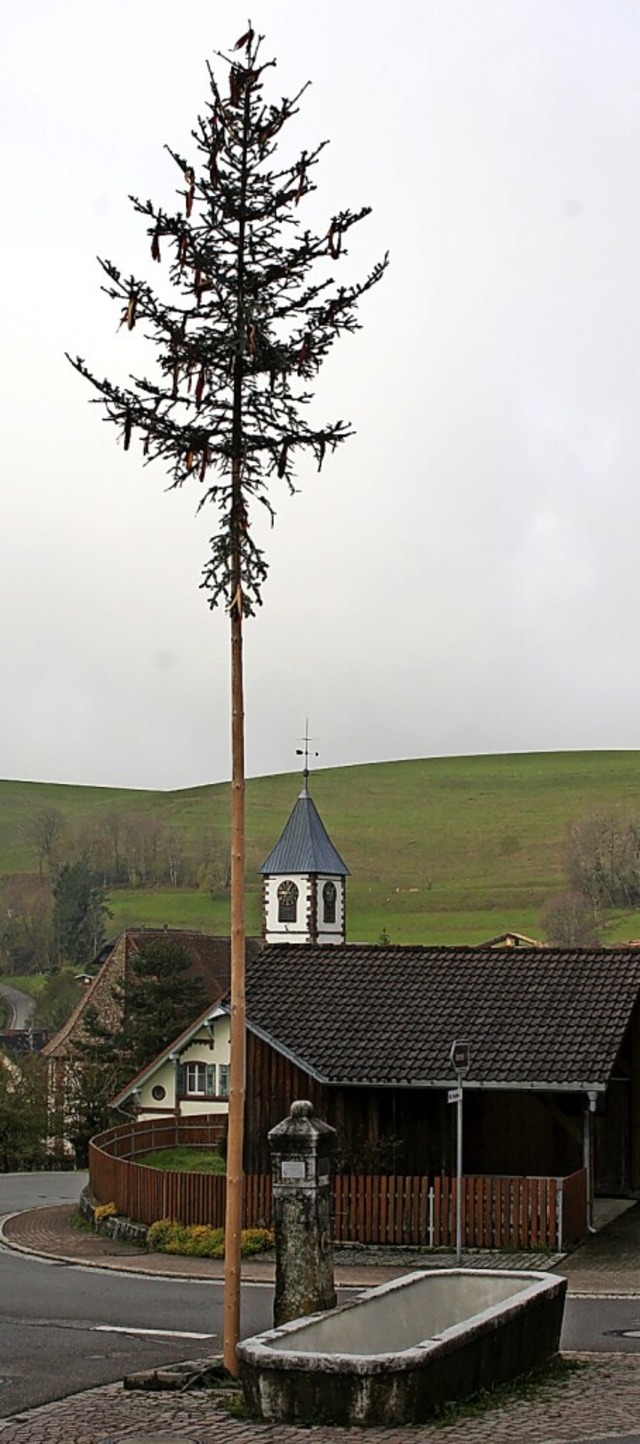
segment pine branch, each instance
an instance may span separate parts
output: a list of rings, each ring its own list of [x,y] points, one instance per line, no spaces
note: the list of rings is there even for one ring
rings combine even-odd
[[[127,451],[138,436],[145,463],[160,460],[168,474],[170,490],[194,478],[201,489],[198,507],[213,503],[219,516],[202,582],[211,605],[240,603],[248,615],[259,605],[268,564],[251,534],[249,508],[257,500],[275,515],[267,484],[275,477],[294,491],[296,461],[309,453],[320,470],[327,450],[333,450],[354,432],[342,419],[316,428],[303,418],[313,395],[309,386],[339,335],[359,329],[358,301],[382,279],[389,256],[376,263],[364,280],[342,287],[326,272],[346,256],[345,238],[370,212],[369,207],[336,211],[323,233],[302,230],[300,215],[306,197],[317,188],[313,174],[327,141],[301,152],[295,162],[280,168],[273,164],[284,127],[297,112],[307,86],[276,104],[264,99],[263,85],[274,61],[259,62],[262,40],[250,26],[230,56],[217,55],[227,70],[228,94],[209,65],[209,100],[192,133],[196,155],[191,159],[169,145],[165,147],[179,174],[178,210],[131,196],[132,208],[146,221],[152,259],[166,271],[174,295],[168,303],[149,282],[124,274],[109,260],[99,261],[106,279],[102,288],[119,309],[119,328],[127,332],[142,324],[155,350],[155,372],[122,385],[97,376],[82,358],[67,357],[96,393],[94,397]]]

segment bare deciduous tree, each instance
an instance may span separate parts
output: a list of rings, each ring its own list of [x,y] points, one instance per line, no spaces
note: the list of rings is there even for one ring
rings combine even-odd
[[[569,825],[566,850],[566,871],[572,889],[600,907],[608,908],[632,906],[640,902],[640,825],[636,819],[615,810],[595,810]]]
[[[51,877],[59,860],[61,845],[65,828],[63,816],[57,809],[48,807],[40,810],[25,824],[24,833],[37,855],[40,881],[44,880],[45,869]]]
[[[598,918],[597,906],[581,893],[565,893],[549,899],[543,912],[542,925],[547,941],[558,947],[598,947],[601,941]]]

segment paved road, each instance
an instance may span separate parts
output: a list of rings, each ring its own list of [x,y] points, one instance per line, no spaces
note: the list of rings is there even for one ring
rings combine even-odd
[[[72,1394],[79,1390],[121,1379],[128,1372],[220,1352],[224,1289],[219,1281],[145,1276],[46,1261],[0,1248],[0,1415],[4,1416]],[[77,1172],[0,1175],[0,1207],[4,1215],[29,1207],[76,1201],[88,1175]],[[271,1289],[257,1286],[243,1290],[243,1333],[258,1333],[272,1323]]]
[[[222,1284],[115,1273],[36,1260],[2,1250],[0,1260],[0,1417],[92,1387],[121,1379],[130,1372],[220,1352],[223,1311]],[[243,1332],[250,1335],[269,1327],[272,1321],[271,1289],[250,1285],[243,1290]]]
[[[0,984],[0,993],[6,1000],[9,1006],[9,1016],[6,1025],[8,1029],[26,1029],[34,1007],[34,999],[29,995],[6,984]]]
[[[575,1292],[569,1303],[563,1345],[573,1351],[587,1335],[598,1352],[575,1354],[580,1370],[568,1383],[549,1386],[533,1399],[519,1398],[502,1408],[443,1429],[420,1428],[419,1444],[606,1444],[640,1444],[640,1229],[640,1210],[633,1211],[610,1233],[610,1245],[597,1238],[562,1265]],[[17,1285],[8,1272],[8,1254],[0,1254],[0,1307],[11,1324],[6,1294],[21,1298],[15,1313],[30,1332],[32,1353],[50,1329],[59,1334],[67,1353],[75,1353],[85,1368],[117,1368],[118,1378],[123,1371],[119,1350],[129,1349],[129,1339],[112,1333],[122,1308],[135,1310],[127,1316],[128,1325],[135,1324],[136,1288],[142,1288],[145,1313],[167,1288],[170,1325],[175,1329],[189,1319],[194,1296],[198,1323],[211,1318],[206,1301],[216,1295],[217,1284],[152,1278],[133,1279],[112,1272],[123,1260],[110,1259],[110,1272],[10,1257],[21,1269]],[[285,1427],[273,1429],[229,1416],[219,1396],[208,1391],[166,1396],[125,1393],[117,1383],[27,1411],[0,1418],[0,1444],[120,1444],[136,1435],[217,1444],[308,1444],[309,1431]],[[22,1198],[27,1192],[34,1203],[52,1202],[57,1190],[76,1198],[80,1175],[27,1175],[21,1180],[0,1179],[0,1197]],[[315,1444],[346,1444],[349,1436],[340,1429],[314,1430]],[[416,1430],[393,1430],[393,1444],[416,1444]],[[367,1430],[367,1444],[389,1444],[390,1436],[382,1430]],[[166,1345],[142,1336],[142,1349],[163,1352]],[[270,1315],[270,1293],[262,1288],[258,1308]],[[118,1283],[133,1284],[131,1300],[119,1295]],[[58,1309],[52,1320],[46,1316],[48,1304],[57,1298]],[[92,1326],[103,1317],[109,1329],[98,1334]],[[24,1282],[30,1269],[33,1289]],[[189,1349],[180,1346],[180,1357],[186,1357]],[[254,1327],[247,1318],[247,1333]]]
[[[88,1172],[79,1170],[77,1171],[46,1171],[8,1174],[0,1172],[0,1215],[6,1215],[25,1209],[30,1209],[53,1205],[77,1202],[83,1189],[88,1181]]]
[[[566,1301],[561,1343],[562,1351],[580,1352],[640,1354],[640,1298],[608,1298],[604,1295],[594,1299],[568,1296]]]

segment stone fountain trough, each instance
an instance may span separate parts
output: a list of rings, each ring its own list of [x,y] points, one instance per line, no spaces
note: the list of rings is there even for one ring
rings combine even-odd
[[[415,1424],[427,1420],[443,1402],[459,1400],[529,1372],[558,1352],[567,1280],[545,1273],[453,1269],[416,1272],[362,1293],[356,1300],[329,1311],[295,1320],[242,1342],[238,1348],[244,1397],[252,1411],[266,1421],[371,1425]]]

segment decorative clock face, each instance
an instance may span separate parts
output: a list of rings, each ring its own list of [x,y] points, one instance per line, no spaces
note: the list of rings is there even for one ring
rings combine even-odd
[[[277,891],[278,903],[278,919],[282,922],[296,922],[297,905],[299,890],[294,880],[285,880],[279,886]]]

